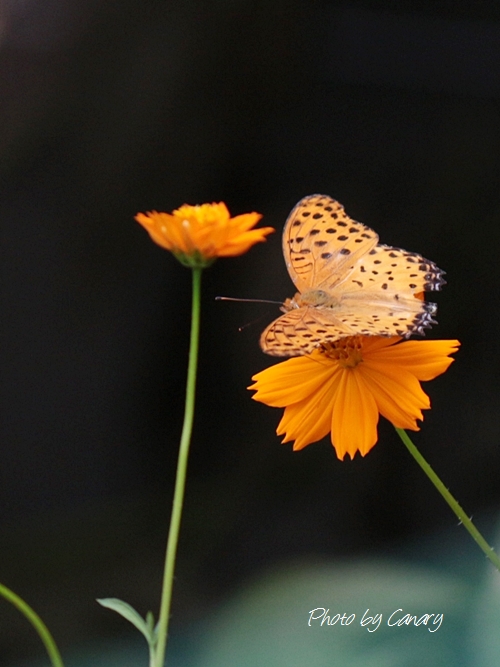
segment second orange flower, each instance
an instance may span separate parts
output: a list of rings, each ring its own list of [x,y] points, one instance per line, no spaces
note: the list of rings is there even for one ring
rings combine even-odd
[[[185,204],[171,213],[153,211],[146,213],[139,213],[134,217],[149,233],[153,241],[174,254],[181,263],[190,267],[208,267],[217,257],[227,257],[240,255],[246,252],[256,243],[264,241],[266,236],[275,230],[270,227],[253,229],[262,216],[258,213],[254,212],[231,217],[225,204],[222,202],[193,206]]]

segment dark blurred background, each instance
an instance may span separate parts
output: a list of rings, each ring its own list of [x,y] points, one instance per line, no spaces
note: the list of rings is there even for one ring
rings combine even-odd
[[[173,209],[184,203],[225,201],[233,214],[257,210],[278,232],[245,256],[218,262],[203,275],[202,336],[196,417],[174,595],[172,633],[180,637],[248,580],[276,564],[303,557],[348,559],[387,553],[453,527],[456,520],[387,424],[381,421],[379,443],[365,459],[339,462],[328,440],[295,453],[274,435],[281,412],[250,400],[250,377],[274,361],[259,351],[259,333],[278,311],[270,305],[214,302],[216,294],[283,300],[294,293],[281,254],[280,232],[289,211],[302,196],[317,192],[335,196],[352,216],[377,230],[382,242],[422,253],[447,271],[448,286],[437,296],[439,324],[427,336],[459,339],[463,346],[447,374],[425,386],[433,405],[415,442],[465,508],[487,529],[500,501],[500,399],[497,335],[500,273],[500,8],[493,0],[464,3],[412,0],[342,2],[282,0],[121,0],[3,0],[0,4],[0,220],[2,231],[2,385],[0,459],[0,580],[26,598],[48,623],[64,652],[87,641],[129,637],[136,632],[93,600],[110,595],[126,599],[142,613],[157,606],[183,408],[190,310],[190,274],[149,238],[133,218],[137,211]],[[0,665],[41,655],[39,640],[16,611],[0,601]],[[457,528],[457,545],[471,539]]]

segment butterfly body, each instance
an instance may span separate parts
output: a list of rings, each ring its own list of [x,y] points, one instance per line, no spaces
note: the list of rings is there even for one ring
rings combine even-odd
[[[294,299],[287,299],[282,307],[283,313],[294,308],[299,308],[305,306],[324,307],[333,309],[339,306],[339,300],[332,294],[330,294],[324,290],[316,289],[312,289],[301,294],[297,292],[293,298]]]
[[[435,264],[418,254],[378,243],[378,235],[368,227],[349,218],[340,203],[325,195],[311,195],[301,200],[291,212],[285,224],[283,235],[283,251],[288,271],[298,291],[292,299],[287,299],[282,306],[283,315],[268,326],[261,336],[260,343],[264,352],[276,356],[296,356],[310,353],[315,348],[343,337],[357,335],[400,336],[407,337],[415,332],[421,334],[434,323],[433,318],[437,305],[423,301],[423,291],[438,290],[444,284],[443,273]]]

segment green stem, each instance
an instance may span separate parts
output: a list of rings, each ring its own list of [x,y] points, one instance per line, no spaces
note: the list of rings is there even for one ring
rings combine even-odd
[[[0,584],[0,595],[17,608],[33,626],[45,646],[53,667],[64,667],[62,659],[56,644],[47,627],[35,611],[21,598],[11,590],[2,584]]]
[[[164,663],[172,593],[174,571],[184,495],[189,450],[194,413],[196,377],[199,341],[200,315],[200,302],[201,268],[193,268],[191,332],[185,406],[184,420],[180,444],[171,518],[166,553],[160,612],[158,627],[158,637],[155,655],[155,667],[163,667]]]
[[[461,522],[494,566],[500,571],[500,559],[491,546],[486,541],[462,508],[418,450],[405,431],[402,429],[395,427],[397,433],[411,454],[426,474]]]

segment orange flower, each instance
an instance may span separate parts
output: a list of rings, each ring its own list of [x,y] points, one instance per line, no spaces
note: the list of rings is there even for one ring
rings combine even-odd
[[[274,231],[271,227],[252,229],[262,217],[259,213],[248,213],[231,218],[226,205],[222,202],[192,206],[185,204],[171,213],[159,212],[138,213],[135,218],[149,233],[153,241],[171,252],[185,265],[192,267],[207,267],[218,257],[236,256],[247,252],[255,243],[264,241],[266,235]]]
[[[249,389],[257,391],[253,399],[274,407],[284,407],[285,411],[276,433],[285,436],[283,442],[295,441],[292,449],[299,450],[331,433],[331,440],[341,461],[347,453],[353,458],[358,450],[363,457],[376,444],[379,413],[398,428],[419,430],[416,420],[423,420],[422,409],[430,409],[430,401],[418,382],[430,380],[443,373],[454,360],[448,356],[457,350],[460,344],[457,340],[401,341],[399,337],[354,336],[345,338],[313,351],[310,355],[289,359],[268,368],[252,377],[255,382]]]

